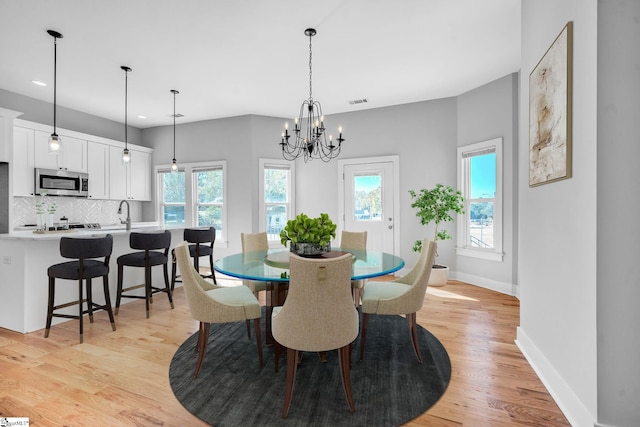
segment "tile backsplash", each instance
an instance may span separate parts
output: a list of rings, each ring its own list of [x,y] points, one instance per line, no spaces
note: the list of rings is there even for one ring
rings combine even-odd
[[[119,223],[121,219],[126,219],[126,206],[123,206],[123,213],[119,215],[117,212],[120,201],[114,200],[105,200],[85,199],[69,197],[57,197],[47,196],[47,202],[55,202],[57,207],[54,218],[57,221],[64,216],[68,218],[70,223],[91,223],[110,224]],[[13,202],[13,228],[36,223],[36,201],[40,201],[41,197],[14,197]],[[128,201],[131,209],[130,216],[132,221],[137,222],[141,221],[142,215],[142,209],[141,202],[133,201]]]

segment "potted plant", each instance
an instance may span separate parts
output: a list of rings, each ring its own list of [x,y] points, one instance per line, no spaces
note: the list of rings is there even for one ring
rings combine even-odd
[[[301,256],[316,256],[330,251],[330,245],[331,239],[336,237],[336,226],[326,213],[321,213],[319,217],[315,218],[311,218],[302,212],[295,219],[289,220],[280,233],[281,243],[285,246],[290,240],[290,251]]]
[[[409,189],[409,192],[413,201],[410,206],[417,209],[416,216],[419,218],[422,225],[435,224],[434,241],[440,240],[453,239],[446,229],[438,230],[440,223],[453,221],[453,213],[464,214],[464,200],[460,191],[456,191],[452,187],[437,184],[433,189],[421,189],[419,193]],[[434,286],[443,286],[448,281],[449,267],[434,263],[429,281],[429,285]],[[420,253],[422,244],[421,240],[418,240],[414,243],[413,250]]]

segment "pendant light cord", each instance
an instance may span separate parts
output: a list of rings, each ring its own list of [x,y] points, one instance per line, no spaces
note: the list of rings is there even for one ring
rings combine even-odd
[[[54,129],[53,133],[57,135],[56,128],[56,124],[57,96],[57,37],[54,36],[54,110],[53,121]]]
[[[173,90],[174,99],[174,103],[173,122],[173,159],[175,159],[175,151],[176,133],[176,126],[175,122],[176,118],[176,95],[177,91]]]
[[[125,149],[128,149],[128,124],[127,120],[128,114],[128,70],[125,70]]]

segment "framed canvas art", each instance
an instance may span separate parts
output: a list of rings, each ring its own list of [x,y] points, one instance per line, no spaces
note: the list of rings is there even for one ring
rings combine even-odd
[[[536,186],[564,179],[571,178],[572,121],[572,22],[568,22],[531,73],[529,77],[529,186]]]

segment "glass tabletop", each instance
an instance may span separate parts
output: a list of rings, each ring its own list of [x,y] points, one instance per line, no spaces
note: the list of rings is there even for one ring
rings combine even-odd
[[[233,254],[217,260],[214,264],[214,269],[219,272],[236,278],[261,281],[288,282],[288,265],[290,253],[287,249],[275,249],[273,250]],[[332,248],[332,252],[349,252],[354,256],[352,280],[367,279],[392,273],[404,267],[404,260],[398,256],[380,251],[343,249],[339,248]],[[328,257],[336,254],[328,253]]]

